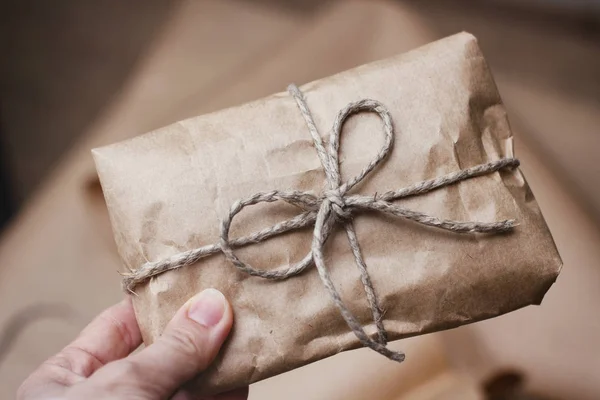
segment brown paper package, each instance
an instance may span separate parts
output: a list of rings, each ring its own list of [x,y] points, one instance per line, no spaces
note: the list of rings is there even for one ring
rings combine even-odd
[[[119,252],[128,270],[218,241],[220,222],[234,201],[262,191],[295,189],[320,193],[326,180],[311,138],[295,102],[288,93],[279,93],[252,103],[179,122],[131,140],[93,150]],[[517,169],[493,173],[419,196],[400,200],[401,205],[443,218],[468,221],[495,221],[515,218],[519,224],[512,233],[491,235],[450,233],[374,213],[355,216],[356,231],[374,287],[385,313],[384,323],[391,340],[455,327],[502,314],[532,304],[539,304],[563,265],[537,204],[522,174]],[[395,145],[387,159],[352,192],[366,194],[382,193],[503,157],[513,157],[513,139],[503,104],[475,38],[464,32],[405,54],[354,69],[301,86],[320,132],[326,140],[337,112],[350,102],[365,98],[377,99],[390,110],[395,128]],[[271,281],[240,272],[220,254],[178,270],[166,272],[137,287],[133,301],[145,343],[153,343],[180,305],[199,291],[211,287],[221,290],[232,303],[236,321],[231,335],[213,366],[191,383],[200,392],[210,394],[246,385],[361,345],[344,321],[314,268],[284,281]],[[370,335],[376,332],[355,261],[344,233],[336,230],[325,245],[326,265],[347,307],[359,318]],[[375,115],[362,113],[351,118],[343,127],[340,153],[342,180],[355,175],[375,156],[383,141],[380,122]],[[239,257],[259,269],[272,269],[298,261],[310,250],[310,229],[283,235],[237,250]],[[231,237],[239,237],[298,214],[298,209],[285,204],[271,203],[244,209],[233,222]]]

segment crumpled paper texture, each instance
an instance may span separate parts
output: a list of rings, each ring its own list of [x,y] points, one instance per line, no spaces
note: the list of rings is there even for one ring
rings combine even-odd
[[[307,128],[293,99],[284,92],[241,106],[182,121],[136,138],[93,151],[120,255],[128,269],[217,241],[221,219],[234,201],[260,191],[295,189],[320,193],[324,184],[324,175]],[[373,213],[357,215],[354,223],[374,287],[385,310],[385,325],[391,340],[446,329],[499,315],[532,304],[539,304],[563,265],[531,191],[519,170],[504,171],[466,181],[425,195],[401,200],[402,205],[446,219],[492,221],[515,218],[520,224],[512,233],[494,235],[454,234]],[[337,112],[350,102],[369,97],[383,103],[391,112],[395,128],[395,145],[389,157],[352,192],[372,195],[503,157],[513,157],[512,136],[506,113],[491,75],[475,38],[464,32],[405,54],[354,69],[301,86],[321,134],[326,140]],[[221,290],[232,303],[236,319],[232,333],[214,365],[191,383],[199,392],[209,394],[245,385],[359,346],[322,284],[315,269],[284,281],[269,281],[241,273],[220,254],[183,269],[162,274],[137,287],[133,297],[136,313],[146,344],[156,339],[177,309],[194,294],[210,286]],[[360,278],[343,231],[333,233],[326,246],[327,266],[345,303],[373,335],[375,330]],[[380,121],[375,115],[362,113],[347,120],[341,136],[341,169],[344,180],[355,175],[377,154],[383,140]],[[274,268],[300,260],[310,249],[311,230],[286,234],[237,251],[240,258],[261,269]],[[272,203],[248,207],[234,220],[231,237],[241,236],[296,215],[300,210],[286,204]]]

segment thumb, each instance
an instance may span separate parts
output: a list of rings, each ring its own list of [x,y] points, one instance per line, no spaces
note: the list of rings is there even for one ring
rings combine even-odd
[[[233,317],[231,307],[222,293],[215,289],[206,289],[185,303],[172,319],[159,339],[142,351],[125,359],[110,364],[105,367],[106,373],[115,374],[126,381],[127,392],[138,395],[143,398],[164,398],[174,393],[179,387],[199,373],[203,371],[212,363],[231,328]]]

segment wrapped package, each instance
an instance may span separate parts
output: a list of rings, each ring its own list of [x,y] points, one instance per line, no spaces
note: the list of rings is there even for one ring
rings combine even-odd
[[[118,250],[125,265],[125,288],[133,293],[134,308],[146,344],[154,341],[183,302],[209,286],[222,291],[232,304],[235,315],[234,329],[214,365],[190,384],[201,393],[211,394],[242,386],[364,344],[394,360],[401,361],[404,355],[387,350],[386,341],[450,328],[499,315],[532,304],[539,304],[563,265],[540,211],[514,157],[511,132],[505,110],[491,75],[475,39],[464,32],[397,57],[366,65],[234,108],[184,120],[130,140],[94,150],[96,164],[111,219]]]

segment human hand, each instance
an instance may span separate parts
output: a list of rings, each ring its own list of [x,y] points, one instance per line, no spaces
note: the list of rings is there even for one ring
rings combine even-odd
[[[142,342],[140,330],[129,298],[103,312],[83,330],[77,339],[44,363],[26,379],[19,389],[17,395],[18,400],[82,399],[193,400],[202,398],[185,389],[184,384],[211,364],[230,330],[233,319],[231,307],[223,295],[218,290],[208,289],[190,299],[176,314],[166,328],[162,336],[154,343],[138,353],[130,355]],[[248,388],[212,397],[216,400],[247,400]]]

